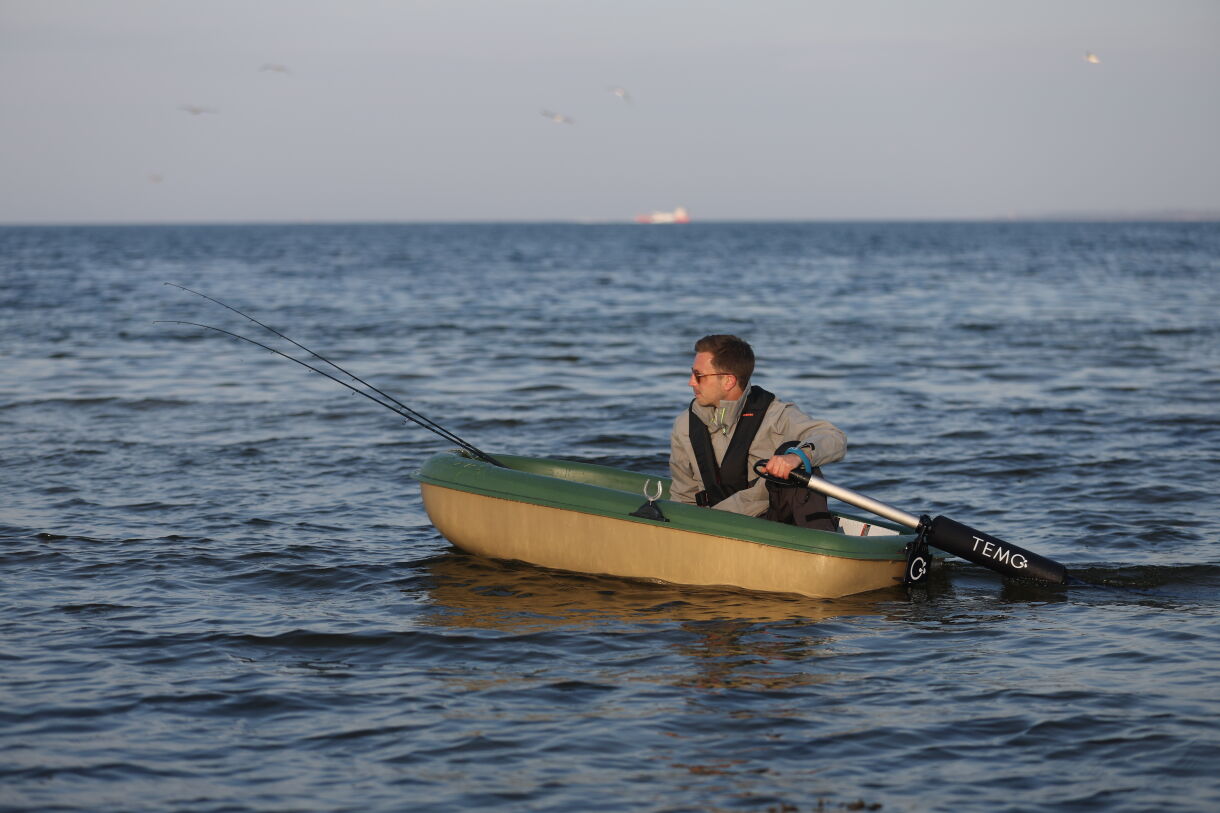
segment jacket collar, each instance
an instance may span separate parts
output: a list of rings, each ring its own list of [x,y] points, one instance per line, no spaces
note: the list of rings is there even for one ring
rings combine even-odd
[[[691,408],[696,416],[707,426],[709,432],[714,435],[718,433],[727,436],[735,426],[741,415],[750,392],[749,390],[736,400],[721,400],[717,406],[703,406],[693,402]]]

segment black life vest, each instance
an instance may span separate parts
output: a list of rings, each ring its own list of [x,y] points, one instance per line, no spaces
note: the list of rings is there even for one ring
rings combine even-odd
[[[710,433],[706,425],[693,413],[694,399],[688,409],[689,424],[688,433],[705,490],[696,495],[697,504],[712,506],[751,484],[748,453],[774,395],[758,386],[752,386],[748,394],[732,438],[721,462],[717,465]]]

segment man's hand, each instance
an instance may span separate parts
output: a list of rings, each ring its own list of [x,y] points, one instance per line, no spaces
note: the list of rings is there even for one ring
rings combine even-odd
[[[801,458],[793,454],[786,454],[771,457],[764,468],[765,472],[781,479],[786,479],[790,473],[802,464]]]

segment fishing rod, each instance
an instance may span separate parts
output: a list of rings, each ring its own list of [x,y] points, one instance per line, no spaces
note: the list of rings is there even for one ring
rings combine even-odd
[[[256,340],[215,326],[182,320],[157,320],[155,323],[187,325],[206,329],[221,333],[264,349],[329,379],[368,399],[456,444],[464,450],[489,463],[503,467],[502,463],[438,424],[406,407],[401,407],[394,403],[383,401],[327,372]],[[342,367],[334,366],[349,375]],[[376,392],[380,391],[370,387]]]
[[[409,417],[432,431],[440,433],[448,439],[458,442],[455,436],[449,437],[450,433],[438,424],[416,412],[400,401],[325,357],[248,314],[206,294],[175,283],[167,282],[163,284],[181,289],[222,306],[287,341],[317,358],[396,405],[407,413]],[[464,448],[469,445],[462,442]]]
[[[157,320],[157,323],[189,325],[221,333],[264,349],[327,378],[413,422],[455,444],[476,457],[494,465],[503,466],[500,462],[434,421],[410,408],[397,399],[344,368],[271,327],[236,309],[209,296],[173,283],[166,283],[215,302],[233,311],[304,350],[385,399],[378,398],[325,371],[261,342],[233,332],[210,325],[180,320]]]

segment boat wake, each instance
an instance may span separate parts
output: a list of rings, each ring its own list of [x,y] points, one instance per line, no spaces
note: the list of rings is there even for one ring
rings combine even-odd
[[[1092,584],[1115,587],[1141,589],[1164,588],[1220,588],[1220,564],[1187,564],[1183,565],[1102,565],[1073,568],[1071,573]]]

